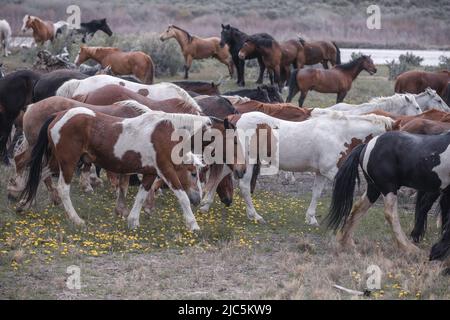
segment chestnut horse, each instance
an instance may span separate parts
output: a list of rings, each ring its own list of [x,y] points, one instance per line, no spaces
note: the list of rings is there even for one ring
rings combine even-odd
[[[445,96],[447,85],[450,80],[450,71],[443,70],[437,72],[415,71],[408,71],[403,73],[397,77],[395,84],[395,92],[400,93],[411,93],[416,94],[420,93],[424,91],[429,87],[434,90],[444,99]]]
[[[337,65],[331,69],[327,70],[309,69],[303,69],[297,70],[292,73],[289,85],[289,94],[285,102],[291,102],[294,96],[300,91],[299,106],[302,107],[308,91],[312,90],[323,93],[337,93],[337,104],[343,101],[347,93],[351,88],[353,82],[362,70],[366,70],[371,76],[378,71],[377,70],[370,56],[362,56],[346,64]]]
[[[238,53],[240,59],[244,60],[249,56],[255,53],[259,53],[262,57],[263,62],[265,66],[269,71],[271,84],[278,83],[280,93],[281,92],[284,81],[290,79],[290,66],[292,65],[296,68],[301,68],[304,64],[304,54],[302,45],[297,40],[290,40],[280,43],[277,42],[273,37],[265,33],[249,36]]]
[[[78,66],[91,58],[101,64],[103,68],[110,66],[113,73],[119,75],[126,75],[133,74],[142,82],[146,84],[152,84],[154,80],[154,65],[150,56],[140,51],[132,52],[122,52],[120,49],[111,47],[88,47],[81,44],[79,53],[75,60],[75,64]]]
[[[58,33],[61,33],[61,29],[65,26],[68,26],[68,23],[64,21],[59,21],[55,23],[49,21],[45,21],[35,16],[25,15],[23,19],[23,24],[21,29],[24,34],[28,29],[32,29],[33,33],[33,37],[36,43],[42,45],[47,41],[53,41],[56,37]]]
[[[410,121],[402,127],[401,126],[401,131],[405,131],[411,133],[419,134],[434,135],[440,134],[446,131],[450,131],[450,123],[448,122],[435,121],[426,119],[422,119],[418,118]]]
[[[328,69],[328,61],[333,66],[341,64],[341,60],[340,51],[336,43],[328,41],[310,41],[306,42],[303,38],[299,37],[299,42],[303,45],[306,65],[312,65],[316,64],[321,63],[325,69]]]
[[[258,111],[279,119],[291,121],[303,121],[309,118],[313,109],[301,108],[288,103],[271,104],[267,103],[263,103],[256,101],[252,100],[241,104],[234,104],[235,109],[241,114],[256,111]]]
[[[46,169],[53,173],[59,173],[58,185],[57,189],[69,219],[76,225],[81,226],[85,223],[78,215],[70,200],[70,187],[73,176],[80,158],[85,163],[95,163],[110,171],[125,174],[139,173],[143,175],[142,183],[136,196],[133,207],[128,217],[129,228],[138,228],[140,210],[157,175],[171,188],[180,203],[187,228],[192,231],[200,230],[189,203],[199,204],[202,194],[198,171],[203,165],[200,159],[190,151],[184,152],[181,164],[175,163],[171,153],[180,141],[172,141],[171,136],[174,131],[183,128],[191,134],[195,134],[194,123],[202,125],[200,130],[205,130],[211,125],[210,118],[183,114],[170,114],[159,112],[150,112],[131,119],[120,118],[107,115],[81,107],[77,107],[64,112],[61,112],[47,120],[40,130],[38,140],[32,152],[32,160],[30,166],[30,172],[22,198],[30,202],[35,198],[41,177],[44,161]]]
[[[185,74],[184,78],[188,80],[188,73],[193,60],[209,58],[211,57],[216,59],[227,67],[231,78],[234,71],[233,63],[230,56],[229,50],[227,45],[221,47],[220,44],[221,39],[217,37],[203,38],[192,36],[189,32],[174,25],[169,25],[166,31],[160,35],[160,40],[165,41],[175,37],[180,46],[185,60]]]

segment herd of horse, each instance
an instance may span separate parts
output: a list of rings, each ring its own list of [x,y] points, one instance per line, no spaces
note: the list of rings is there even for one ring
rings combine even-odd
[[[417,190],[414,231],[410,234],[414,242],[419,242],[425,233],[427,216],[434,202],[439,199],[442,235],[431,251],[430,259],[445,259],[450,253],[450,71],[427,72],[411,71],[398,76],[392,96],[375,98],[358,106],[342,102],[358,74],[364,70],[372,75],[378,71],[370,56],[361,56],[347,63],[341,63],[339,49],[335,43],[322,41],[310,42],[298,39],[279,42],[265,32],[249,36],[231,25],[222,25],[221,37],[199,38],[171,24],[159,37],[163,41],[174,38],[178,41],[186,61],[185,79],[193,59],[215,58],[227,66],[231,76],[236,66],[238,86],[245,86],[244,71],[245,59],[257,59],[260,67],[259,87],[221,93],[219,84],[203,81],[154,82],[154,66],[150,56],[142,52],[123,52],[116,48],[89,47],[82,44],[75,62],[78,66],[89,58],[98,61],[110,74],[86,74],[78,70],[58,70],[43,74],[30,70],[20,70],[4,75],[0,80],[0,153],[5,163],[13,166],[14,172],[7,186],[9,200],[17,202],[17,211],[33,205],[41,180],[45,184],[52,202],[62,205],[70,220],[79,227],[85,223],[76,212],[70,197],[70,187],[77,174],[84,192],[92,192],[100,180],[100,169],[105,170],[108,180],[117,191],[115,213],[127,219],[130,228],[138,227],[141,208],[147,212],[154,210],[156,190],[165,186],[173,191],[180,205],[187,228],[192,231],[200,230],[190,205],[199,206],[201,212],[208,212],[216,192],[225,206],[232,205],[234,188],[238,185],[249,219],[264,222],[253,204],[252,195],[262,168],[273,165],[286,172],[310,172],[315,175],[311,201],[306,213],[306,223],[317,226],[316,208],[325,184],[334,181],[330,211],[325,220],[328,227],[338,230],[338,240],[342,247],[353,246],[353,231],[362,217],[381,195],[384,200],[384,212],[399,248],[407,253],[419,250],[402,231],[397,210],[397,193],[402,186]],[[309,90],[337,94],[337,103],[327,108],[305,108],[303,103]],[[52,40],[58,33],[58,26],[26,16],[23,25],[38,33],[47,28],[35,41]],[[181,129],[187,132],[188,148],[181,162],[175,161],[173,154],[182,137],[174,140],[173,133]],[[125,201],[132,175],[140,184],[133,206],[129,211]],[[254,162],[248,160],[249,148],[262,148],[277,158],[269,163],[259,155]],[[367,189],[359,201],[353,205],[353,197],[360,170],[366,181]],[[279,93],[287,81],[290,87],[286,103]],[[221,158],[206,164],[204,155],[208,152]],[[269,70],[271,85],[262,85],[265,69]],[[91,25],[110,34],[111,29],[101,29],[102,19]],[[299,106],[289,103],[300,90]],[[95,31],[85,24],[81,33],[90,34]],[[319,62],[324,68],[303,68]],[[202,138],[220,132],[214,139]],[[200,148],[193,142],[200,136]],[[55,187],[53,177],[59,177]]]

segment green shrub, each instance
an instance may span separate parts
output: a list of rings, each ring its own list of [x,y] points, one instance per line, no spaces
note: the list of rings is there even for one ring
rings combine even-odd
[[[450,70],[450,57],[447,57],[443,55],[442,54],[439,58],[439,69],[443,69]]]
[[[352,52],[351,55],[351,60],[353,61],[364,55],[361,51],[357,52]]]
[[[406,54],[403,54],[399,56],[399,62],[397,63],[394,59],[391,61],[386,61],[389,71],[389,78],[390,80],[394,80],[397,76],[405,72],[410,70],[415,69],[420,66],[420,65],[423,60],[423,58],[407,52]]]

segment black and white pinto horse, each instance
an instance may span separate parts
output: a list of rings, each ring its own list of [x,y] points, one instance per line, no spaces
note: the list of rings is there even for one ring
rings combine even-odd
[[[82,37],[82,41],[84,44],[88,40],[93,37],[96,32],[100,30],[107,34],[108,36],[112,36],[113,33],[107,23],[106,18],[103,19],[93,20],[89,22],[85,22],[80,24],[80,29],[76,30],[83,35]]]
[[[388,132],[373,139],[369,142],[355,148],[340,168],[335,178],[330,212],[327,218],[329,227],[336,229],[341,229],[337,239],[343,247],[354,246],[352,236],[356,225],[378,198],[382,195],[384,200],[384,210],[385,216],[392,229],[396,241],[400,248],[406,252],[419,250],[413,243],[408,240],[401,227],[397,209],[397,193],[400,187],[404,186],[419,190],[419,202],[428,203],[420,199],[423,195],[440,194],[440,206],[442,217],[442,237],[431,249],[430,260],[446,258],[450,252],[450,230],[449,225],[450,201],[450,132],[439,135],[417,135],[404,132]],[[361,167],[367,184],[367,190],[357,203],[353,207],[353,197],[359,167]]]

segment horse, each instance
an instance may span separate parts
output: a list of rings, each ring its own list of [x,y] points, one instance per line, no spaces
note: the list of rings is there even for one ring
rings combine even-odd
[[[435,109],[440,110],[446,112],[450,112],[450,108],[448,105],[438,93],[434,90],[428,87],[422,92],[418,94],[413,94],[419,106],[422,110],[422,111],[426,111],[431,109]]]
[[[172,83],[182,88],[187,91],[194,92],[200,95],[220,95],[220,89],[219,91],[220,82],[218,83],[203,81],[173,81]]]
[[[35,16],[25,15],[23,19],[23,24],[21,29],[24,34],[28,29],[32,29],[33,33],[33,37],[36,43],[42,45],[47,41],[53,42],[57,35],[62,32],[62,28],[68,26],[68,23],[64,21],[59,21],[55,23],[49,21],[45,21]]]
[[[307,69],[295,70],[291,75],[289,83],[289,94],[285,102],[291,102],[294,96],[300,91],[299,106],[301,107],[307,95],[308,91],[312,90],[323,93],[337,93],[337,104],[343,101],[347,93],[351,88],[353,82],[362,70],[366,70],[371,76],[378,71],[377,70],[370,56],[364,55],[348,63],[337,65],[329,70]]]
[[[133,74],[141,81],[146,84],[152,84],[154,79],[154,65],[150,56],[140,51],[130,52],[122,52],[120,49],[111,47],[88,47],[81,44],[79,52],[75,60],[75,64],[78,66],[82,63],[90,59],[92,59],[101,64],[103,68],[110,66],[113,73],[120,75],[126,75]]]
[[[261,102],[270,103],[282,103],[284,102],[278,90],[275,86],[267,85],[261,85],[254,89],[244,89],[233,91],[229,91],[224,93],[223,95],[230,96],[236,96],[247,97],[252,100],[256,100]]]
[[[0,79],[4,77],[5,75],[4,71],[3,70],[3,63],[0,63]]]
[[[33,95],[32,102],[37,102],[44,99],[55,95],[59,87],[66,82],[70,80],[75,79],[80,80],[88,78],[88,76],[76,70],[72,70],[60,69],[48,73],[41,76],[39,80],[34,87],[33,91]]]
[[[371,113],[375,111],[383,111],[395,116],[405,115],[406,116],[414,116],[422,113],[422,110],[412,94],[396,94],[389,97],[372,98],[369,102],[356,105],[341,103],[335,105],[327,108],[315,108],[312,113],[313,117],[319,116],[335,111],[340,111],[349,114],[364,114]]]
[[[341,57],[340,50],[335,42],[325,41],[310,41],[306,42],[302,37],[299,37],[299,41],[302,45],[304,49],[305,61],[305,65],[312,65],[320,63],[323,65],[324,69],[328,69],[328,61],[333,66],[341,64]]]
[[[374,138],[368,144],[362,144],[353,150],[339,170],[335,179],[329,214],[327,218],[328,226],[336,230],[340,229],[338,240],[342,247],[354,246],[353,238],[353,232],[357,224],[381,195],[383,196],[386,220],[391,227],[396,243],[401,250],[406,253],[420,251],[412,242],[408,240],[401,227],[397,210],[397,192],[402,185],[418,190],[419,194],[434,193],[441,193],[442,229],[444,234],[440,241],[432,247],[430,256],[431,260],[444,258],[448,253],[449,241],[448,215],[450,211],[450,181],[448,173],[450,169],[448,153],[450,142],[450,133],[435,135],[418,135],[400,131],[396,132],[389,132]],[[362,170],[368,187],[363,195],[353,207],[353,197],[359,166]]]
[[[402,126],[400,130],[403,131],[416,134],[433,135],[440,134],[446,131],[450,131],[450,122],[444,122],[418,118],[408,122],[403,126]]]
[[[262,33],[248,37],[239,51],[238,55],[241,60],[245,60],[248,55],[251,55],[255,52],[259,53],[262,57],[263,62],[265,66],[269,71],[272,86],[274,82],[278,84],[279,90],[281,93],[284,81],[290,79],[290,65],[294,65],[296,68],[300,68],[304,66],[303,57],[303,49],[300,43],[294,40],[290,40],[280,43],[277,42],[273,37],[266,33]]]
[[[244,74],[245,66],[245,61],[239,58],[238,54],[244,43],[248,39],[249,35],[232,26],[222,24],[222,26],[220,46],[223,47],[227,44],[235,66],[237,70],[237,85],[240,86],[245,87],[245,78]],[[252,54],[246,56],[245,60],[257,59],[259,67],[259,75],[256,84],[263,84],[263,79],[265,68],[262,57],[257,51]]]
[[[6,153],[7,143],[13,127],[14,122],[24,109],[26,105],[31,104],[33,97],[33,90],[35,85],[41,77],[38,73],[28,70],[22,70],[13,72],[0,79],[0,156],[4,157]]]
[[[275,146],[271,145],[272,151],[277,148],[278,159],[276,163],[278,169],[293,172],[302,172],[307,171],[315,173],[312,199],[306,214],[306,223],[313,225],[318,225],[315,213],[318,200],[327,180],[332,180],[337,172],[340,165],[353,148],[359,144],[366,142],[378,135],[394,128],[394,121],[387,117],[372,115],[344,115],[338,111],[320,118],[313,118],[300,122],[287,121],[274,118],[260,112],[250,112],[240,115],[229,116],[229,120],[236,125],[239,139],[245,139],[242,134],[246,135],[255,130],[261,124],[267,124],[271,129],[276,129]],[[247,217],[252,220],[265,221],[256,211],[251,201],[251,185],[255,179],[253,175],[254,170],[258,171],[256,165],[251,163],[247,160],[247,168],[243,178],[239,180],[241,194],[246,204]],[[200,211],[207,211],[212,203],[214,190],[205,188],[205,196],[201,203]],[[272,159],[277,157],[272,154]]]
[[[237,111],[241,114],[247,113],[256,111],[261,112],[275,118],[283,120],[300,122],[310,118],[313,109],[300,108],[291,104],[285,103],[275,104],[262,103],[254,100],[240,104],[235,104],[234,106]]]
[[[34,199],[42,173],[42,161],[46,159],[45,167],[54,173],[60,172],[57,189],[69,219],[77,226],[84,226],[84,222],[75,211],[70,198],[70,184],[79,159],[86,163],[95,163],[110,171],[123,174],[139,173],[143,175],[142,183],[136,196],[135,202],[127,219],[129,228],[138,228],[140,210],[157,175],[165,182],[174,193],[182,209],[186,225],[189,231],[200,230],[189,203],[196,205],[200,200],[202,192],[198,179],[198,171],[203,165],[200,159],[190,151],[184,152],[181,164],[174,161],[171,153],[179,142],[171,140],[171,135],[175,130],[184,129],[192,135],[196,132],[193,123],[201,124],[200,130],[206,130],[211,124],[210,118],[183,114],[170,114],[158,112],[148,112],[138,117],[129,119],[110,116],[81,107],[77,107],[57,114],[46,121],[40,131],[37,142],[32,152],[32,160],[30,164],[30,172],[22,198],[29,202]],[[77,139],[72,138],[76,135]]]
[[[111,76],[107,75],[97,75],[81,80],[70,80],[66,82],[57,90],[56,95],[71,98],[80,95],[85,95],[107,85],[112,84],[119,85],[138,93],[151,99],[160,101],[175,98],[181,99],[196,107],[201,111],[200,107],[194,99],[183,89],[174,84],[165,82],[151,85],[141,84],[136,83]]]
[[[211,57],[216,59],[227,67],[231,78],[234,72],[233,63],[230,58],[230,54],[227,46],[220,46],[220,37],[201,38],[196,36],[192,36],[189,32],[174,25],[169,25],[166,31],[160,35],[160,40],[164,41],[175,38],[180,46],[185,60],[185,74],[184,78],[188,80],[188,73],[193,60],[209,58]]]
[[[434,90],[443,98],[444,98],[447,85],[450,80],[450,71],[444,70],[434,72],[420,71],[414,70],[412,71],[408,71],[401,74],[396,78],[395,87],[395,92],[400,93],[411,93],[416,94],[420,93],[424,91],[429,87]]]
[[[447,85],[445,93],[443,98],[445,102],[449,107],[450,103],[450,81]]]
[[[9,45],[11,38],[11,34],[12,34],[10,25],[9,24],[6,20],[0,20],[0,45],[2,48],[3,52],[3,56],[7,57],[9,53]]]
[[[90,22],[82,22],[79,29],[76,29],[78,33],[82,34],[82,38],[81,41],[86,44],[86,40],[93,37],[98,30],[102,31],[110,37],[114,34],[113,33],[107,23],[106,18],[102,18],[104,19],[91,20]]]

